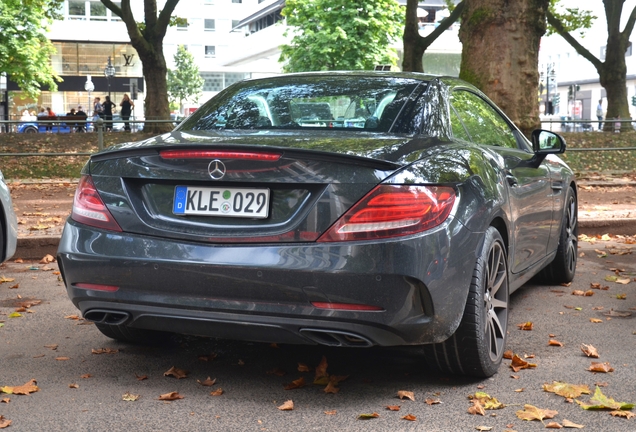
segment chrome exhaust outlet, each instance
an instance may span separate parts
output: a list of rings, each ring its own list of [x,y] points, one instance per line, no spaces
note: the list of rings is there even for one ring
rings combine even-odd
[[[84,319],[100,324],[117,325],[121,325],[128,321],[130,317],[129,313],[121,311],[100,309],[93,309],[88,311],[83,314]]]
[[[302,335],[315,342],[322,345],[346,347],[370,347],[374,345],[370,340],[360,335],[352,333],[340,331],[320,329],[310,329],[306,328],[298,330]]]

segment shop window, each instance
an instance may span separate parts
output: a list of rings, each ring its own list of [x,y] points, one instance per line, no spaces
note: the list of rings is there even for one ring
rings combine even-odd
[[[215,29],[215,20],[213,19],[204,19],[204,27],[205,31],[214,31]]]

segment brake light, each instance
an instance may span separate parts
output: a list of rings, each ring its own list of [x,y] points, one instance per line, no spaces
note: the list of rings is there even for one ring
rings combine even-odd
[[[118,286],[98,284],[86,283],[76,283],[72,285],[75,286],[73,287],[89,290],[101,291],[110,292],[115,292],[119,290]]]
[[[109,211],[100,196],[94,185],[92,178],[84,174],[81,178],[75,193],[71,218],[76,221],[94,227],[121,232],[122,230]]]
[[[282,156],[280,153],[266,152],[232,151],[226,150],[164,150],[160,152],[160,156],[165,159],[215,159],[219,158],[228,159],[258,160],[259,161],[278,161]]]
[[[452,187],[438,186],[380,185],[374,189],[348,211],[317,240],[321,242],[326,242],[376,239],[409,235],[421,232],[436,227],[445,221],[451,212],[456,194]]]

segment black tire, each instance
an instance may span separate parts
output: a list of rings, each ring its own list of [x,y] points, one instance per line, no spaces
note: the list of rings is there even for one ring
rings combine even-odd
[[[101,333],[110,338],[120,341],[129,343],[144,344],[156,344],[168,340],[170,335],[169,333],[162,332],[144,329],[133,328],[125,325],[112,325],[100,323],[95,323],[95,325]]]
[[[478,377],[490,377],[497,372],[502,360],[507,337],[508,309],[509,298],[507,257],[503,239],[493,226],[486,231],[482,250],[476,262],[464,313],[456,333],[444,342],[425,346],[425,354],[428,364],[443,372]]]
[[[27,127],[26,129],[25,127],[24,133],[37,133],[38,131],[38,129],[34,127]]]
[[[578,208],[577,199],[573,189],[569,187],[566,194],[564,209],[564,213],[559,236],[559,243],[556,255],[553,261],[545,268],[541,274],[541,280],[549,284],[558,284],[571,282],[574,278],[577,264],[578,230]]]

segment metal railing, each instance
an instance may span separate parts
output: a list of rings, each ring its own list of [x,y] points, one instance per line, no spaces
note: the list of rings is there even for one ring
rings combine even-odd
[[[598,131],[608,133],[620,133],[624,123],[629,124],[631,128],[636,129],[636,122],[631,119],[617,119],[591,120],[573,119],[575,120],[566,119],[556,120],[558,119],[541,120],[542,128],[545,128],[544,124],[549,124],[549,130],[556,132],[591,132],[595,131],[595,126],[600,126]],[[636,147],[613,147],[579,148],[568,147],[567,152],[614,151],[631,151],[636,150]],[[613,125],[612,132],[605,132],[603,129],[608,122]]]

